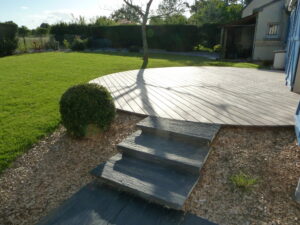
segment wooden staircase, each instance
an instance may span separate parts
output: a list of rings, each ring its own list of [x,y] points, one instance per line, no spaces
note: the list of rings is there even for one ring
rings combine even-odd
[[[106,162],[95,168],[92,172],[100,183],[107,184],[115,188],[126,191],[150,201],[157,203],[169,208],[177,209],[181,209],[200,177],[200,171],[209,155],[210,145],[220,128],[220,125],[181,121],[152,117],[148,117],[136,125],[141,129],[130,136],[117,146],[120,153],[114,156]]]

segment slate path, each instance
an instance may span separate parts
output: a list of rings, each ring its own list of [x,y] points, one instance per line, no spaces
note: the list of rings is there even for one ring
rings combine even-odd
[[[118,147],[122,154],[117,154],[110,159],[93,170],[91,173],[97,177],[99,182],[110,185],[114,188],[129,192],[133,194],[141,197],[149,201],[154,202],[173,209],[181,209],[200,177],[200,171],[209,153],[209,146],[217,133],[220,127],[219,125],[207,124],[166,119],[154,117],[148,117],[136,125],[142,130],[124,140]]]
[[[142,199],[112,189],[105,186],[100,186],[95,183],[90,183],[74,195],[68,200],[64,204],[41,221],[38,225],[216,225],[216,224],[191,214],[185,214],[181,211],[167,209],[158,205],[147,202]]]
[[[271,126],[279,126],[294,125],[294,116],[299,100],[299,95],[291,92],[285,85],[285,77],[284,72],[256,69],[224,67],[172,67],[170,68],[159,68],[121,72],[105,76],[95,79],[89,82],[97,83],[107,87],[114,97],[116,107],[120,110],[137,113],[145,115],[179,120],[228,125]]]

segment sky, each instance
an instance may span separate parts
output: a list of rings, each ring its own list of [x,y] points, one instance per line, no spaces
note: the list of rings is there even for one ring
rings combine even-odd
[[[96,18],[94,17],[99,16],[108,16],[115,10],[122,6],[123,0],[0,0],[0,22],[13,21],[19,25],[19,26],[24,25],[31,29],[35,28],[44,22],[51,24],[56,23],[62,21],[68,22],[72,20],[72,14],[76,17],[80,15],[88,19]],[[154,0],[151,8],[155,9],[161,0]],[[147,0],[134,0],[134,2],[141,4],[146,4]],[[187,2],[193,3],[195,0],[187,0]]]

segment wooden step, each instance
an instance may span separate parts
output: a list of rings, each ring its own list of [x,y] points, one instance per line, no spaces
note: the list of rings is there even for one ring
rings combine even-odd
[[[202,146],[194,145],[182,142],[176,140],[172,140],[168,139],[148,133],[144,133],[140,130],[131,135],[118,145],[118,149],[124,154],[133,157],[162,165],[169,166],[177,170],[183,170],[197,174],[199,174],[199,172],[205,162],[209,152],[209,146]]]
[[[210,124],[194,122],[176,120],[154,117],[148,117],[138,123],[137,126],[139,128],[145,133],[151,133],[156,135],[174,140],[182,141],[194,144],[201,144],[210,145],[210,144],[220,129],[220,125],[214,124]]]
[[[181,209],[185,201],[188,197],[193,188],[197,182],[199,177],[200,176],[178,171],[142,160],[117,154],[106,162],[100,165],[92,171],[93,175],[97,176],[99,182],[107,184],[119,189],[126,191],[150,201],[163,205],[170,208]]]

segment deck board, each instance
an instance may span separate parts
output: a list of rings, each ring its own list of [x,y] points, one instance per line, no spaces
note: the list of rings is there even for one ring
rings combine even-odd
[[[106,87],[111,91],[118,109],[141,114],[166,118],[199,122],[232,125],[269,126],[285,126],[294,125],[294,114],[299,101],[299,95],[291,92],[285,85],[285,76],[283,72],[256,69],[223,67],[172,67],[170,68],[160,68],[120,72],[95,79],[91,82],[97,83]]]

